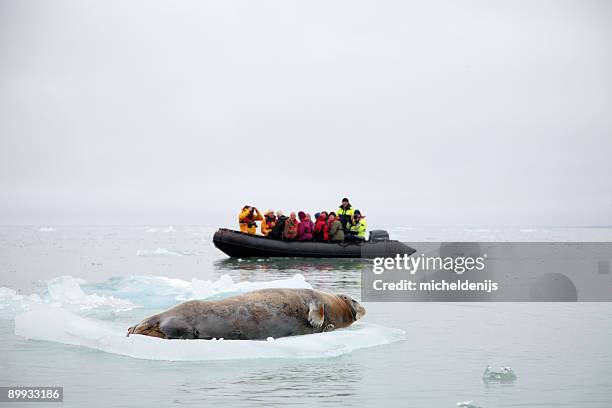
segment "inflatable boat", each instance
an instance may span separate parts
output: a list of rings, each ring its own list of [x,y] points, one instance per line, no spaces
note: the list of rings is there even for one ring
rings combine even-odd
[[[416,250],[401,242],[389,239],[388,232],[381,230],[374,230],[370,232],[370,238],[366,241],[355,243],[345,243],[301,241],[289,241],[277,240],[261,236],[248,234],[228,229],[220,229],[214,234],[213,241],[215,246],[220,250],[231,257],[239,258],[262,257],[298,257],[321,258],[361,258],[394,257],[398,254],[412,255]]]

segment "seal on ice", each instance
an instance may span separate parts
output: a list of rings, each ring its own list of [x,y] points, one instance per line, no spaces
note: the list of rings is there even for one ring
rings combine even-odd
[[[263,289],[220,300],[210,301],[191,300],[178,305],[166,311],[147,318],[135,326],[128,328],[128,335],[137,334],[170,339],[206,339],[221,338],[230,340],[251,340],[282,337],[323,332],[347,327],[364,316],[366,311],[360,303],[348,296],[332,294],[310,289]]]

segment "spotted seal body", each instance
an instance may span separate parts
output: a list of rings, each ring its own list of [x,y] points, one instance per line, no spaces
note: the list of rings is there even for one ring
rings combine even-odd
[[[169,339],[209,339],[218,338],[237,340],[250,340],[282,337],[315,333],[347,327],[365,315],[364,307],[349,296],[332,294],[309,289],[263,289],[215,301],[190,300],[159,314],[149,317],[135,326],[128,329],[128,335],[138,334]]]

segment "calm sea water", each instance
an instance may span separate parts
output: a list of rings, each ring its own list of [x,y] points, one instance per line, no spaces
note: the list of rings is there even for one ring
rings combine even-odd
[[[310,337],[306,343],[293,341],[272,346],[281,358],[269,358],[258,348],[238,350],[221,345],[219,349],[237,359],[217,362],[207,348],[193,349],[194,361],[178,361],[169,349],[127,349],[115,334],[148,315],[190,297],[220,296],[279,280],[359,297],[360,273],[364,261],[283,259],[242,261],[228,259],[211,244],[213,228],[201,227],[0,227],[0,385],[64,385],[64,406],[197,406],[221,404],[229,406],[291,405],[453,407],[460,401],[473,400],[474,405],[485,407],[612,407],[612,356],[610,350],[612,334],[612,306],[607,303],[550,304],[492,303],[365,303],[368,315],[354,330],[334,332],[335,337]],[[392,228],[391,237],[407,241],[612,241],[612,228],[542,228],[532,229]],[[486,366],[511,366],[519,378],[511,383],[484,383],[481,376]],[[27,333],[45,333],[46,341],[15,335],[16,316]],[[43,308],[39,313],[62,312],[45,319],[19,320],[21,316]],[[396,341],[394,328],[405,331],[402,341]],[[310,351],[297,359],[304,347]],[[327,354],[314,358],[319,349]],[[176,348],[185,348],[184,342],[177,342]]]

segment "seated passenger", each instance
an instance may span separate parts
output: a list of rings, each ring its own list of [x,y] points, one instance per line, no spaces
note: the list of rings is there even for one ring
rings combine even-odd
[[[330,241],[336,242],[340,242],[344,241],[345,236],[343,227],[341,221],[337,218],[335,212],[330,212],[328,219],[328,233]]]
[[[290,217],[286,220],[284,224],[283,239],[287,240],[291,240],[295,239],[298,233],[298,225],[299,223],[296,217],[295,212],[291,212]]]
[[[319,215],[315,223],[313,236],[315,241],[327,241],[329,240],[327,220],[327,213],[324,211],[319,214]]]
[[[312,234],[314,227],[313,223],[308,215],[302,211],[298,212],[298,217],[300,221],[298,226],[298,230],[297,234],[296,239],[302,241],[310,241],[314,238]]]
[[[365,241],[367,225],[364,217],[362,217],[359,210],[355,210],[352,218],[348,225],[348,232],[347,241],[356,242]]]
[[[277,210],[276,212],[277,220],[276,224],[268,235],[270,238],[277,239],[282,239],[285,223],[288,218],[283,214],[282,210]]]
[[[242,232],[250,234],[256,234],[257,226],[256,221],[260,221],[264,219],[256,207],[245,205],[242,209],[240,213],[238,218],[240,230]]]
[[[264,214],[264,219],[262,223],[261,224],[261,234],[264,236],[268,236],[276,224],[277,222],[276,215],[275,215],[273,210],[267,210]]]

